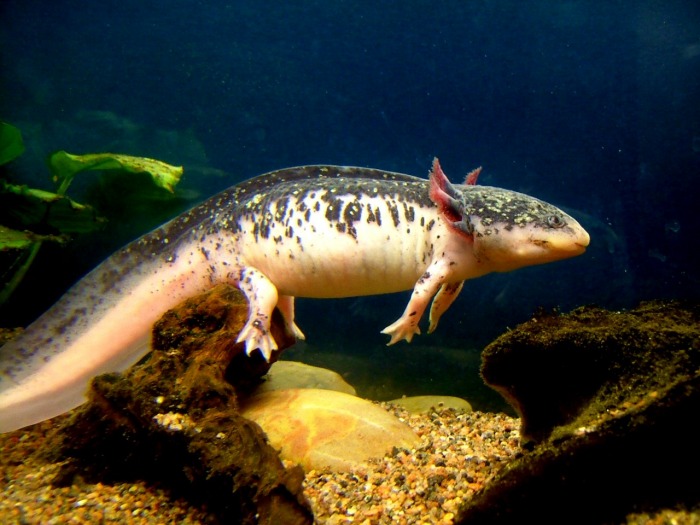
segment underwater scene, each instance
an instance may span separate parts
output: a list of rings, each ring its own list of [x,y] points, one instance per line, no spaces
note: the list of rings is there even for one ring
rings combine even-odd
[[[700,509],[699,460],[689,423],[700,408],[700,251],[697,246],[700,163],[700,3],[689,1],[422,1],[75,1],[4,0],[0,10],[0,523],[300,523],[339,524],[568,523],[699,523]]]

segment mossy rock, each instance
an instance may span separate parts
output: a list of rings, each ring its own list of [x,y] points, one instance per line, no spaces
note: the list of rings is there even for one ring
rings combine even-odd
[[[482,374],[486,381],[504,395],[522,417],[523,452],[462,509],[459,522],[471,525],[537,522],[579,524],[632,522],[626,516],[683,508],[697,521],[700,497],[693,480],[700,468],[696,437],[689,425],[700,409],[700,307],[696,304],[672,302],[648,302],[629,312],[612,312],[593,307],[580,308],[567,315],[540,315],[495,340],[484,352]]]
[[[572,425],[576,428],[586,425],[592,420],[641,404],[652,402],[672,386],[694,378],[700,365],[700,306],[670,302],[646,302],[636,309],[625,312],[613,312],[593,307],[582,307],[566,315],[541,314],[503,335],[487,346],[482,355],[481,375],[487,384],[502,394],[523,419],[521,433],[525,440],[541,441],[561,426]]]

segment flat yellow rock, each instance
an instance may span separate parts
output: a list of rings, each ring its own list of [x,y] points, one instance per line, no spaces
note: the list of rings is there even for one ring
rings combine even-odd
[[[278,450],[282,458],[301,464],[306,471],[327,467],[335,471],[345,471],[359,466],[371,458],[381,457],[394,447],[411,448],[419,444],[419,438],[409,427],[394,416],[374,403],[345,393],[321,389],[286,389],[266,392],[255,396],[246,401],[241,410],[243,416],[258,423],[267,435],[271,445]]]
[[[472,411],[471,405],[465,400],[461,398],[452,396],[425,395],[427,396],[420,396],[404,397],[392,400],[387,402],[403,407],[412,414],[425,414],[435,410],[450,408],[459,412],[463,412],[467,413]]]
[[[293,388],[311,388],[333,390],[353,395],[357,394],[355,389],[349,384],[335,371],[294,361],[277,361],[272,365],[264,378],[265,380],[255,391],[254,395],[271,390],[281,390]]]

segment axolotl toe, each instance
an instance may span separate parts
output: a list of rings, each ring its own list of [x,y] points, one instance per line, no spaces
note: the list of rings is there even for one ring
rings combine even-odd
[[[451,184],[435,160],[429,179],[365,168],[330,166],[303,166],[271,172],[235,185],[119,250],[71,288],[53,307],[31,324],[23,334],[0,349],[0,431],[5,432],[50,418],[83,403],[90,379],[98,374],[125,370],[148,352],[151,326],[163,313],[185,299],[224,281],[239,287],[249,302],[249,317],[239,336],[249,354],[259,350],[267,360],[277,346],[270,334],[270,318],[276,305],[281,311],[288,331],[298,338],[304,337],[294,320],[294,297],[329,298],[380,294],[413,290],[402,316],[383,330],[392,344],[419,335],[419,321],[431,301],[428,332],[435,329],[441,316],[455,300],[465,280],[583,254],[590,236],[573,218],[552,205],[518,192],[475,184],[478,170],[471,173],[464,184]]]

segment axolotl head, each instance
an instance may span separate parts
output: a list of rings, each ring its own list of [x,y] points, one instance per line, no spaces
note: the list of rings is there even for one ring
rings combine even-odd
[[[441,215],[456,233],[473,243],[473,252],[478,261],[487,265],[494,271],[502,271],[564,259],[582,254],[590,242],[589,234],[575,219],[555,206],[524,194],[499,188],[475,185],[478,169],[469,175],[465,185],[452,185],[445,176],[436,159],[430,177],[430,197],[439,208]]]

